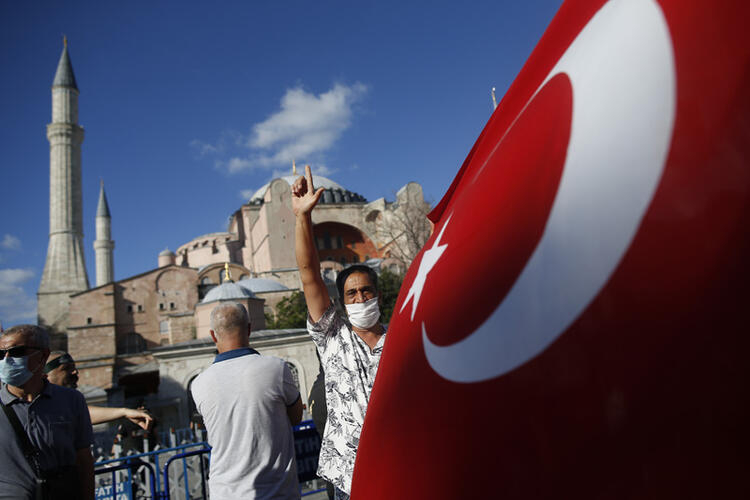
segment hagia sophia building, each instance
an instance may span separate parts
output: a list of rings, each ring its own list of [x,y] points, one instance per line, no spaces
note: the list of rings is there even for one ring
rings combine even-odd
[[[67,348],[78,364],[81,390],[91,403],[122,405],[143,401],[168,426],[185,426],[192,411],[189,389],[192,379],[212,363],[215,349],[209,334],[209,313],[221,301],[242,302],[249,310],[253,331],[250,343],[263,354],[279,356],[287,362],[297,379],[304,403],[319,367],[314,347],[304,329],[266,330],[265,314],[273,315],[279,300],[302,288],[294,254],[294,217],[291,207],[291,185],[295,175],[272,179],[231,215],[227,230],[199,236],[171,251],[165,248],[154,260],[157,266],[130,277],[114,281],[115,243],[111,238],[112,217],[103,184],[99,194],[95,225],[96,286],[90,288],[84,260],[81,175],[81,147],[85,132],[78,122],[78,90],[66,42],[52,83],[52,122],[46,127],[50,147],[50,234],[46,261],[38,293],[38,322],[67,339]],[[397,273],[404,272],[414,254],[403,250],[410,245],[405,225],[414,213],[424,214],[427,207],[420,184],[410,182],[399,190],[393,203],[381,198],[371,202],[331,180],[316,175],[316,186],[326,189],[313,215],[314,231],[324,278],[331,287],[339,270],[353,263],[367,263],[378,270],[386,268]]]

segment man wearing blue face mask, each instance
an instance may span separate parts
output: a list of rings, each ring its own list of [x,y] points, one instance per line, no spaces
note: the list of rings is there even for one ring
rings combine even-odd
[[[379,321],[380,313],[376,273],[366,265],[354,265],[342,270],[336,281],[339,296],[346,309],[347,317],[339,315],[331,301],[320,272],[319,257],[314,242],[311,213],[323,191],[314,189],[310,167],[306,166],[305,176],[297,179],[292,187],[292,207],[296,217],[295,238],[296,256],[308,311],[308,330],[317,347],[325,373],[328,416],[319,459],[318,475],[335,485],[335,499],[349,499],[355,458],[364,418],[385,340],[385,329]]]
[[[83,396],[77,391],[50,384],[44,377],[43,368],[49,355],[49,335],[45,329],[32,325],[19,325],[9,329],[0,336],[0,377],[2,384],[0,391],[3,413],[0,417],[0,498],[29,499],[44,498],[67,499],[94,499],[93,460],[90,450],[92,431],[89,415]]]

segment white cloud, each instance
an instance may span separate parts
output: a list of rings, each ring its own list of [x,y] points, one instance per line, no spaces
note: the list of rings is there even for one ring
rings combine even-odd
[[[238,132],[231,130],[227,130],[222,133],[216,143],[210,143],[195,139],[190,142],[190,146],[196,150],[199,156],[216,155],[223,153],[232,145],[237,146],[242,146],[245,142],[245,138]]]
[[[359,82],[350,86],[336,83],[330,90],[317,95],[306,91],[299,87],[287,90],[280,102],[280,109],[263,121],[253,125],[249,137],[244,140],[243,144],[250,152],[234,156],[227,161],[218,160],[215,165],[232,173],[257,169],[271,169],[290,166],[293,160],[310,163],[321,163],[323,156],[340,138],[344,131],[351,126],[355,106],[367,92],[367,87]],[[210,145],[197,141],[193,141],[203,152],[221,152],[219,145]],[[230,134],[237,144],[239,138]]]
[[[0,272],[0,320],[7,322],[25,321],[30,322],[35,322],[36,318],[36,301],[34,297],[29,296],[22,285],[30,280],[34,277],[34,272],[29,269],[2,269]]]
[[[255,192],[255,190],[251,189],[244,189],[240,191],[239,195],[242,199],[247,201],[248,200],[252,197]]]
[[[220,152],[219,145],[213,145],[196,139],[190,142],[190,146],[197,150],[200,156],[203,156],[207,154],[216,153]]]
[[[1,242],[0,243],[0,247],[7,250],[21,250],[21,243],[20,239],[14,236],[9,234],[5,234]]]
[[[230,173],[234,173],[252,168],[253,164],[249,159],[242,158],[238,157],[233,157],[227,162],[226,162],[225,166]]]

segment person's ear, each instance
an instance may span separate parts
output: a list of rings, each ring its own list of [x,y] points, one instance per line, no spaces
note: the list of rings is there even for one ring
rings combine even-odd
[[[42,352],[41,358],[40,360],[41,366],[45,366],[49,357],[50,353],[50,349],[43,349]]]
[[[39,369],[44,367],[50,354],[50,350],[48,349],[43,349],[39,351],[41,355],[39,359],[39,365],[32,370],[30,371],[35,372]]]
[[[210,335],[214,343],[217,343],[217,338],[215,334],[214,330],[209,330]]]

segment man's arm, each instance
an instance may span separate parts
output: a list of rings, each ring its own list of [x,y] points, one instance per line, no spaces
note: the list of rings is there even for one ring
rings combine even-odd
[[[311,217],[311,213],[323,192],[323,187],[315,192],[310,167],[306,164],[304,177],[299,177],[292,186],[292,207],[296,218],[295,231],[295,245],[296,257],[306,303],[311,319],[315,322],[319,321],[330,304],[330,299],[327,288],[321,276],[319,257],[314,241]]]
[[[89,447],[76,450],[76,465],[79,482],[80,492],[80,498],[86,500],[94,500],[94,460]]]
[[[302,397],[298,397],[296,401],[292,405],[287,407],[286,411],[291,424],[295,425],[299,424],[302,418],[303,406],[301,398]]]
[[[116,408],[92,406],[88,406],[88,410],[90,415],[92,425],[108,422],[122,418],[127,418],[147,431],[151,426],[153,422],[153,418],[147,412],[140,410],[136,410],[128,408]]]

